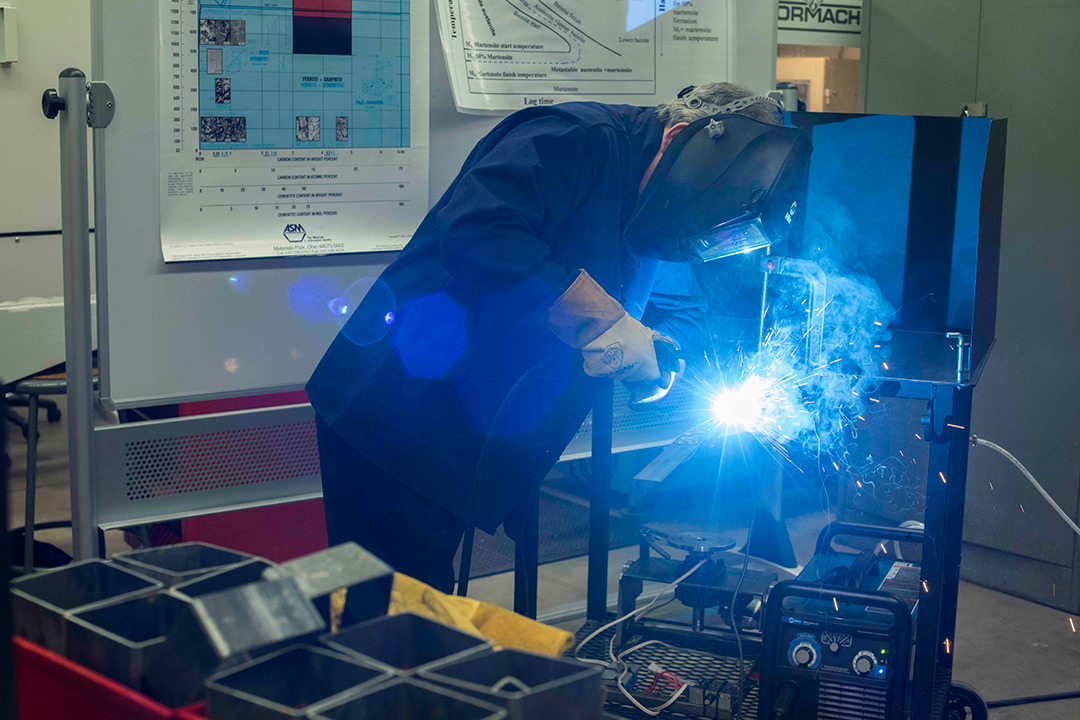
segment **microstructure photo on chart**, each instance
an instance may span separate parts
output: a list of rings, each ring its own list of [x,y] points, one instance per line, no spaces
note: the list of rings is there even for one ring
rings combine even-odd
[[[242,20],[212,19],[200,19],[200,44],[205,45],[239,46],[246,44],[246,21]]]
[[[215,78],[215,104],[231,104],[231,78]]]
[[[297,141],[305,142],[320,141],[321,137],[320,116],[296,116],[296,137]]]
[[[199,11],[199,32],[189,38],[200,43],[198,69],[199,116],[227,115],[247,118],[243,143],[229,143],[218,137],[211,141],[214,150],[273,149],[310,149],[313,145],[347,148],[410,147],[410,61],[408,37],[409,0],[183,0],[183,6],[196,5]],[[321,117],[327,122],[325,139],[322,134]],[[216,82],[228,76],[229,83]]]
[[[219,75],[223,73],[223,48],[209,48],[206,50],[207,70],[207,74],[214,75]]]
[[[203,116],[200,123],[200,140],[204,143],[222,143],[245,142],[247,138],[247,117],[209,117]]]

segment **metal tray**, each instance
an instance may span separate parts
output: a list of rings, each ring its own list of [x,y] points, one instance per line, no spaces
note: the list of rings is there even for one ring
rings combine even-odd
[[[308,716],[312,720],[502,720],[507,717],[505,709],[448,689],[408,678],[402,678],[353,695],[332,705],[327,705]]]
[[[101,603],[68,614],[67,657],[123,684],[169,707],[178,707],[198,701],[202,696],[204,682],[217,668],[216,659],[199,653],[180,653],[174,640],[175,634],[191,611],[190,603],[163,592],[152,595],[113,602]]]
[[[601,716],[603,697],[600,666],[586,664],[565,658],[554,658],[513,650],[499,650],[440,664],[421,671],[419,677],[505,708],[511,720],[530,720],[534,718],[557,718],[561,720],[598,720]]]
[[[313,646],[297,645],[266,656],[211,677],[206,684],[208,716],[213,720],[282,720],[288,718],[304,718],[320,707],[327,706],[361,690],[390,679],[391,675],[362,661]]]
[[[295,579],[302,592],[313,601],[327,624],[332,630],[357,624],[386,614],[388,608],[393,581],[393,569],[378,558],[354,542],[349,542],[284,563],[278,567],[267,570],[264,576],[267,580],[288,577]],[[345,589],[345,602],[338,618],[330,610],[332,594]]]
[[[17,579],[11,582],[13,625],[13,633],[62,656],[66,652],[67,612],[104,601],[128,599],[157,592],[163,587],[160,582],[127,569],[99,559],[90,559]]]
[[[400,674],[416,672],[432,664],[465,657],[491,648],[489,641],[459,631],[411,612],[379,618],[345,629],[338,633],[322,635],[320,642],[336,650],[362,659],[387,670]]]
[[[253,559],[242,563],[209,573],[173,586],[170,591],[175,595],[182,598],[194,598],[256,582],[262,579],[264,571],[274,567],[273,563],[260,559]]]
[[[169,587],[254,558],[254,556],[201,542],[190,542],[160,547],[141,549],[115,555],[113,560],[147,576],[155,578]]]

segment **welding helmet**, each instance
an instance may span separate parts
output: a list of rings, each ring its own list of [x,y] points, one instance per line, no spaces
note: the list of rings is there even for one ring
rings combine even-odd
[[[632,256],[680,262],[705,262],[769,246],[785,237],[799,209],[811,144],[806,134],[797,128],[768,124],[734,112],[756,102],[774,102],[771,98],[753,97],[720,107],[706,105],[706,109],[720,111],[690,124],[677,134],[663,155],[641,196],[624,233],[624,246]]]

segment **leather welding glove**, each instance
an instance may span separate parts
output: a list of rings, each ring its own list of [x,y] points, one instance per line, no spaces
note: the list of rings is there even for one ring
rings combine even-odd
[[[590,376],[618,379],[626,383],[655,382],[661,378],[653,340],[663,337],[635,319],[585,271],[581,270],[577,278],[549,309],[545,323],[563,342],[582,351],[585,371]]]

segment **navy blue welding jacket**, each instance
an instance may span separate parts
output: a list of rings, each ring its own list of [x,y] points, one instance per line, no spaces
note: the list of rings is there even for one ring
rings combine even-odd
[[[473,482],[479,482],[477,525],[491,532],[549,471],[588,413],[598,383],[583,375],[581,352],[567,347],[537,321],[583,268],[636,318],[644,313],[662,264],[628,257],[620,238],[637,200],[640,180],[659,148],[663,129],[652,108],[592,103],[568,103],[546,108],[529,108],[507,117],[476,145],[452,184],[424,220],[400,256],[387,268],[328,349],[306,387],[318,416],[360,453],[415,491],[466,518]],[[665,315],[688,321],[688,266],[675,266],[666,283],[673,286],[650,311],[659,320]]]

